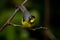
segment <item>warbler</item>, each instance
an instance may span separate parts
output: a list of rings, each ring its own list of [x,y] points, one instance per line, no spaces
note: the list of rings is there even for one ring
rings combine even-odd
[[[20,5],[19,6],[19,7],[23,13],[22,25],[23,28],[28,28],[32,27],[35,21],[35,16],[34,16],[28,12],[28,10],[24,7],[26,6]]]
[[[23,13],[22,24],[23,29],[24,28],[28,28],[32,27],[35,21],[35,16],[34,16],[31,14],[30,13],[25,7],[26,6],[20,4],[25,0],[13,0],[13,3],[20,8],[20,9]]]

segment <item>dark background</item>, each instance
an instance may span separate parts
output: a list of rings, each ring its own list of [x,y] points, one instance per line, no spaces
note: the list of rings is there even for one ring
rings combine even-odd
[[[39,29],[35,31],[32,31],[32,30],[25,30],[20,28],[20,29],[18,27],[14,27],[10,25],[7,26],[7,28],[4,29],[2,32],[0,32],[0,40],[46,40],[45,38],[44,31],[43,29]],[[60,3],[59,0],[51,0],[47,3],[48,5],[47,6],[49,6],[49,13],[51,14],[49,15],[50,17],[49,16],[50,20],[49,23],[50,23],[49,25],[51,26],[49,27],[51,29],[52,33],[55,35],[56,38],[58,39],[60,39]],[[37,17],[38,21],[36,22],[36,24],[35,24],[35,28],[36,26],[44,26],[44,21],[45,19],[44,19],[45,16],[44,15],[45,14],[45,10],[46,8],[45,7],[46,4],[45,3],[47,0],[28,0],[28,2],[25,4],[25,6],[29,10],[29,12],[31,12],[33,14],[33,13],[36,13],[34,15],[37,14],[36,18]],[[20,3],[21,4],[23,2],[23,0],[20,0],[20,2],[19,3],[18,2],[16,3],[16,1],[18,1],[18,0],[14,0],[13,2],[12,0],[0,0],[0,27],[2,27],[3,24],[7,21],[7,19],[11,16],[15,9],[16,9],[16,5],[18,5]],[[17,24],[21,24],[21,18],[23,17],[21,16],[22,15],[22,12],[20,10],[17,15],[14,17],[14,19],[12,20],[12,22]],[[47,37],[47,40],[51,40]],[[20,12],[21,14],[19,14]],[[24,35],[26,35],[25,37]],[[49,3],[49,4],[48,3]],[[20,23],[19,22],[20,22]]]

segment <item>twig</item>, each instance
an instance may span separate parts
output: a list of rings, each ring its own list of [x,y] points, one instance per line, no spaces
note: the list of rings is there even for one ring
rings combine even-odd
[[[49,29],[46,29],[45,31],[45,35],[51,39],[52,40],[58,40],[56,38]]]
[[[44,30],[45,33],[43,34],[48,35],[46,36],[52,40],[58,40],[56,38],[52,33],[47,27],[44,27],[40,26],[42,27],[31,29],[31,30],[35,31],[39,29],[44,29]]]
[[[28,0],[26,0],[20,5],[24,5],[27,1]]]
[[[37,28],[31,29],[34,31],[40,29],[46,29],[44,30],[48,29],[45,27],[41,27],[43,26]]]
[[[0,32],[3,31],[4,28],[9,24],[16,14],[19,9],[18,7],[14,12],[13,14],[7,21],[0,29]]]
[[[10,23],[10,25],[14,26],[21,27],[21,25],[17,25],[17,24]]]
[[[3,31],[4,28],[9,24],[16,26],[18,26],[16,25],[9,22],[11,22],[11,21],[17,13],[17,10],[18,12],[20,8],[18,7],[14,12],[13,14],[7,21],[0,29],[0,32]],[[21,5],[25,4],[27,1],[28,0],[25,0]],[[20,26],[19,24],[18,27],[19,26]]]

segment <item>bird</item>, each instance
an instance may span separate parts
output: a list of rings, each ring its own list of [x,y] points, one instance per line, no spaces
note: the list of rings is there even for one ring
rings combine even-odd
[[[26,0],[21,4],[22,1],[20,0],[16,0],[18,1],[13,0],[14,3],[16,3],[17,7],[20,8],[20,9],[23,13],[22,24],[22,28],[29,28],[33,27],[33,23],[34,25],[36,18],[35,20],[35,16],[30,13],[26,8],[24,5],[27,1],[28,0]]]
[[[19,6],[19,7],[23,13],[22,23],[22,27],[25,28],[29,28],[33,27],[33,25],[35,22],[35,16],[30,13],[29,12],[25,7],[26,6],[20,5]]]

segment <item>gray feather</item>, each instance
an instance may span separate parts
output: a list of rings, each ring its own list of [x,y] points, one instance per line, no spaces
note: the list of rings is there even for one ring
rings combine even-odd
[[[33,16],[28,12],[28,10],[22,5],[19,6],[19,7],[23,13],[23,16],[25,20],[29,20],[29,17]]]

